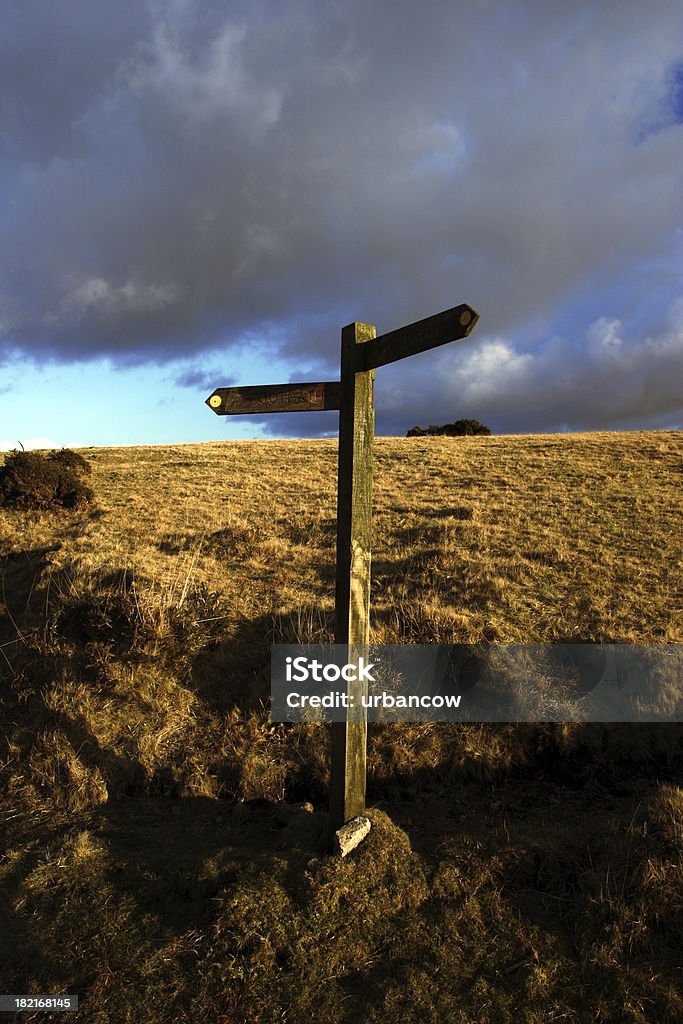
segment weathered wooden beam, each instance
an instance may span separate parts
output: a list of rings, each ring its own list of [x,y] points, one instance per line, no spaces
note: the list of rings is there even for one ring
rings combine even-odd
[[[372,469],[374,426],[374,370],[358,372],[358,352],[376,336],[376,327],[361,323],[354,323],[342,329],[341,346],[341,398],[339,438],[337,540],[335,611],[335,643],[348,646],[348,662],[355,662],[367,648],[369,635]],[[365,808],[367,721],[361,698],[367,691],[367,683],[348,684],[354,698],[354,711],[349,711],[346,721],[331,723],[330,831],[331,835],[348,820],[363,813]]]
[[[470,333],[479,319],[479,314],[466,303],[380,336],[357,351],[357,370],[367,371],[448,343],[466,338]]]
[[[315,382],[311,383],[294,383],[247,387],[217,388],[205,402],[217,415],[242,415],[246,414],[307,411],[336,410],[340,408],[341,387],[339,382]]]

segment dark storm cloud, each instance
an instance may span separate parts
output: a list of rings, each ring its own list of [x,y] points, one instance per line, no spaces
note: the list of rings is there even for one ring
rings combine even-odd
[[[189,357],[202,351],[268,345],[312,376],[336,373],[340,325],[360,318],[387,330],[465,300],[481,311],[478,345],[448,356],[447,371],[397,370],[378,385],[379,425],[399,428],[392,397],[418,378],[425,386],[423,399],[404,398],[399,414],[420,423],[430,408],[450,406],[464,380],[469,390],[459,409],[476,416],[483,400],[508,424],[590,419],[669,415],[671,379],[683,366],[681,330],[661,324],[662,346],[642,332],[623,342],[630,360],[613,367],[597,359],[587,334],[599,319],[635,324],[643,298],[641,268],[646,260],[662,259],[669,306],[683,289],[680,279],[681,171],[681,10],[670,3],[570,4],[336,3],[121,3],[106,5],[30,0],[5,12],[0,57],[4,257],[0,268],[0,330],[7,342],[34,357],[70,360],[106,355],[121,363]],[[589,309],[575,330],[551,337],[553,313],[589,282],[634,281],[611,308]]]
[[[395,374],[378,387],[378,431],[399,435],[415,424],[426,426],[471,417],[487,423],[495,432],[544,431],[683,427],[681,395],[683,342],[683,301],[679,300],[668,309],[657,332],[636,339],[618,319],[602,317],[592,322],[581,336],[556,337],[527,351],[502,337],[487,338],[477,346],[471,339],[457,355],[444,350],[430,367],[423,366],[407,381]],[[430,382],[434,377],[439,381],[437,396]]]
[[[209,370],[193,367],[188,367],[171,379],[172,383],[177,387],[192,389],[202,391],[210,392],[214,390],[217,375],[214,369]],[[230,386],[235,383],[234,377],[226,377],[224,373],[221,378],[221,386]]]

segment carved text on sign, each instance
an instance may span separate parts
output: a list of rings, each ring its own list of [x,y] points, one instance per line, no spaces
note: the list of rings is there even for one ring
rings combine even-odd
[[[339,382],[314,382],[245,387],[217,388],[206,402],[218,415],[234,415],[239,414],[305,411],[339,410],[341,387]]]

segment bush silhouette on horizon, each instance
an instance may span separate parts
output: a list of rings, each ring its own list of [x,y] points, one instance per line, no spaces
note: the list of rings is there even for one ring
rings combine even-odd
[[[474,419],[460,419],[452,423],[441,426],[431,425],[426,429],[419,426],[412,427],[405,436],[410,437],[435,436],[490,436],[492,433],[489,427]]]

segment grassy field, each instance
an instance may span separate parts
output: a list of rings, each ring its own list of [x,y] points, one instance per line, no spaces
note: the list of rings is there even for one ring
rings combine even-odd
[[[335,541],[336,440],[308,440],[82,450],[91,465],[97,508],[49,515],[0,509],[0,769],[3,830],[0,869],[0,993],[79,993],[82,1021],[99,1022],[250,1022],[546,1024],[551,1021],[673,1024],[683,1019],[683,730],[680,725],[375,725],[369,734],[368,801],[374,828],[362,847],[344,861],[324,855],[329,727],[268,723],[270,644],[332,639]],[[683,433],[647,433],[376,440],[371,640],[378,643],[583,641],[683,643]]]

